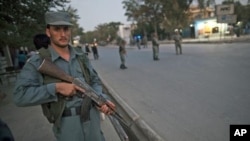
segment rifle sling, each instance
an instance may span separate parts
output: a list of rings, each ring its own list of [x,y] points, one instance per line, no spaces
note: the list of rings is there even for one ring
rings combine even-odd
[[[87,97],[86,96],[83,100],[81,107],[81,120],[84,122],[90,120],[90,110],[92,105],[92,101],[91,98]],[[84,77],[87,83],[90,84],[90,75],[85,63],[83,62],[87,61],[82,57],[84,56],[79,57],[81,56],[77,57],[79,63],[82,71],[83,71]]]

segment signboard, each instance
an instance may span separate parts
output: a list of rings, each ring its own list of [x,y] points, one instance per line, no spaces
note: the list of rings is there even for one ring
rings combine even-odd
[[[225,15],[234,14],[234,4],[229,4],[225,5],[216,5],[216,15]]]
[[[237,19],[237,16],[235,15],[218,15],[217,18],[217,22],[220,23],[236,23]]]

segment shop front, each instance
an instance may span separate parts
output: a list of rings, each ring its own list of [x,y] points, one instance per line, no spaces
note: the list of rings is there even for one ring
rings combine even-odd
[[[213,18],[203,19],[195,20],[194,23],[194,28],[195,38],[204,38],[217,37],[221,37],[226,36],[231,34],[233,29],[225,23],[217,23],[217,19],[215,17]]]

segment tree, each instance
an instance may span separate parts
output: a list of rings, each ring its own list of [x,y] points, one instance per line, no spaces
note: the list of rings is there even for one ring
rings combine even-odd
[[[63,9],[63,11],[67,11],[70,15],[71,19],[71,23],[73,23],[72,30],[72,34],[71,38],[72,37],[71,41],[73,41],[73,38],[77,36],[81,36],[83,35],[83,31],[84,29],[79,26],[78,21],[80,18],[78,14],[77,16],[77,9],[75,9],[69,5],[66,9],[67,10]],[[81,42],[83,42],[81,38],[80,41]]]
[[[194,0],[169,0],[169,1],[164,3],[163,8],[163,16],[164,18],[163,23],[162,23],[165,30],[171,32],[176,28],[182,28],[188,25],[188,19],[189,13],[187,12],[190,6],[193,1]],[[161,0],[163,1],[165,0]]]
[[[94,31],[90,31],[86,33],[83,34],[82,39],[87,43],[92,43],[94,38],[98,39],[96,40],[103,43],[109,43],[113,41],[117,37],[117,33],[118,29],[121,24],[120,22],[111,22],[109,23],[99,24],[95,29]]]
[[[229,0],[226,0],[221,3],[223,4],[234,4],[234,14],[237,15],[237,20],[235,24],[232,25],[239,27],[240,28],[244,27],[248,24],[250,23],[250,15],[245,13],[250,13],[250,5],[243,5],[239,2],[241,1],[236,1],[232,0],[228,1]],[[243,23],[239,25],[236,24],[239,22]]]
[[[187,21],[188,13],[186,12],[193,0],[124,0],[123,2],[126,12],[125,14],[128,18],[128,20],[132,20],[136,22],[138,26],[143,26],[145,31],[145,29],[151,29],[145,27],[150,26],[152,27],[154,32],[158,33],[158,30],[167,30],[165,31],[171,30],[177,27],[181,27],[187,25]]]
[[[119,29],[119,25],[121,25],[121,23],[119,22],[112,22],[105,24],[101,24],[96,27],[97,33],[98,33],[97,38],[101,41],[110,42],[114,39],[116,38],[118,29]]]
[[[128,20],[132,20],[134,24],[135,21],[137,25],[137,29],[134,29],[136,30],[132,32],[135,34],[139,34],[143,33],[145,37],[146,35],[147,37],[147,31],[146,29],[148,25],[152,25],[150,26],[154,27],[155,32],[157,32],[157,24],[159,17],[158,19],[158,15],[159,13],[156,12],[160,11],[160,4],[156,3],[158,2],[156,1],[152,4],[148,3],[151,1],[146,1],[140,0],[142,1],[136,0],[125,0],[123,1],[124,7],[123,7],[126,11],[125,15],[128,17]]]
[[[53,8],[53,9],[57,10],[65,6],[64,4],[70,2],[67,0],[42,0],[38,1],[28,0],[0,0],[0,6],[1,10],[0,15],[0,41],[1,47],[7,45],[14,48],[18,48],[21,46],[25,46],[32,47],[33,45],[33,36],[38,33],[43,33],[45,25],[44,14],[47,10],[48,11]]]

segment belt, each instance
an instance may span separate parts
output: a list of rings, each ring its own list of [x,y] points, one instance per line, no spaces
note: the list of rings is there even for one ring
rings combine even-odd
[[[81,107],[79,106],[80,107],[68,108],[63,111],[62,117],[66,117],[71,116],[80,115],[81,113]]]

